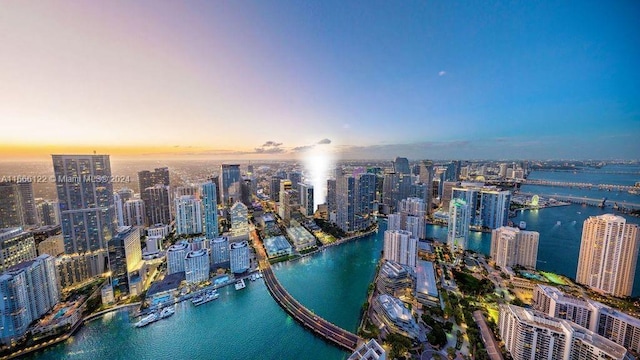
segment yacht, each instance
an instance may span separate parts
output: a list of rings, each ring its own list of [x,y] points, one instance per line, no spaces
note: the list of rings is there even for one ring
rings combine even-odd
[[[235,289],[238,290],[244,289],[246,286],[244,279],[240,279],[242,280],[238,280],[235,284]]]
[[[173,306],[169,306],[162,309],[162,310],[160,313],[160,319],[163,319],[172,316],[174,313],[175,315],[175,308],[174,310]]]
[[[527,225],[525,221],[520,221],[519,224],[519,229],[524,230],[526,229],[526,225]]]
[[[156,312],[152,313],[153,314],[148,315],[135,324],[135,326],[139,328],[147,325],[158,320],[159,318]]]
[[[193,298],[192,298],[191,302],[196,306],[202,304],[205,298],[205,296],[204,294],[200,294]]]
[[[197,307],[198,306],[211,301],[219,298],[219,295],[216,290],[212,290],[206,292],[204,297],[202,301],[196,304],[194,303]]]

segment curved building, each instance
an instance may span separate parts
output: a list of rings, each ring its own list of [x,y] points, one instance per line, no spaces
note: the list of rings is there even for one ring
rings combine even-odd
[[[185,259],[186,255],[189,250],[189,244],[185,242],[182,242],[177,244],[170,246],[167,252],[167,275],[183,271],[185,271]]]
[[[191,284],[195,283],[199,283],[205,281],[209,279],[209,257],[208,250],[203,248],[198,250],[188,252],[184,260],[185,276],[187,283]]]
[[[231,271],[237,274],[242,273],[248,270],[250,265],[249,256],[249,247],[247,241],[243,241],[230,244],[230,261]]]

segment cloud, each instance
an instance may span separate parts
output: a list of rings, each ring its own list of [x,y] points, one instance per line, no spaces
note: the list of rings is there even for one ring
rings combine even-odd
[[[317,142],[317,144],[322,145],[327,144],[331,144],[331,140],[327,138],[325,138]]]
[[[260,147],[278,147],[282,145],[282,143],[280,143],[273,141],[267,141]]]
[[[254,150],[256,154],[274,154],[283,153],[285,150],[279,147],[258,147],[260,148],[255,148]]]
[[[309,150],[313,148],[315,146],[313,145],[309,145],[305,146],[301,146],[295,147],[291,149],[294,152],[300,152]]]
[[[441,77],[446,75],[447,74],[446,71],[442,70],[438,72],[438,76],[439,76]]]

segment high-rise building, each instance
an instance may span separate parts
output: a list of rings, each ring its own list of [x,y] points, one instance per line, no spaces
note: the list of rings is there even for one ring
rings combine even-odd
[[[157,185],[170,186],[169,170],[166,166],[161,168],[156,168],[153,172],[145,170],[138,172],[139,188],[140,194],[146,189],[153,186]]]
[[[248,213],[248,208],[244,204],[238,201],[230,208],[231,228],[231,233],[233,237],[248,237],[249,232]]]
[[[35,197],[34,199],[33,185],[31,181],[24,181],[22,182],[18,182],[17,186],[20,197],[21,205],[23,216],[24,225],[35,225],[39,224],[39,220],[37,211]]]
[[[202,187],[202,203],[204,211],[204,223],[205,237],[208,239],[213,239],[219,236],[218,211],[216,199],[217,195],[216,184],[210,181],[203,184]]]
[[[199,198],[200,194],[199,195],[200,188],[196,185],[184,185],[182,186],[178,186],[175,191],[175,198],[179,198],[183,196],[194,196],[195,198]]]
[[[311,216],[315,213],[314,202],[314,188],[312,184],[299,183],[300,194],[299,196],[300,200],[300,204],[301,212],[306,216]]]
[[[117,223],[117,226],[125,226],[124,215],[124,202],[118,192],[114,192],[113,196],[114,200],[114,207],[115,215]]]
[[[298,171],[291,171],[287,173],[287,179],[290,180],[293,189],[298,189],[298,184],[302,182],[302,173]]]
[[[130,199],[125,202],[123,208],[123,220],[124,226],[145,226],[146,220],[146,215],[145,204],[142,199]]]
[[[510,305],[500,305],[499,327],[500,335],[505,344],[506,349],[514,359],[546,359],[563,360],[586,359],[613,359],[626,360],[632,358],[625,348],[603,337],[592,331],[565,320],[553,318],[541,312]]]
[[[333,179],[328,179],[327,182],[327,205],[328,211],[329,213],[337,211],[336,197],[337,185],[337,180]]]
[[[578,265],[576,282],[588,286],[597,291],[616,296],[622,297],[631,295],[633,286],[640,242],[640,237],[637,224],[627,224],[623,217],[610,214],[589,217],[584,223]]]
[[[419,182],[427,185],[428,188],[425,195],[425,203],[427,207],[427,214],[430,215],[432,211],[432,199],[433,189],[434,169],[433,162],[429,160],[424,160],[420,162],[419,173]]]
[[[188,252],[184,260],[185,264],[185,276],[187,284],[194,284],[203,282],[209,279],[210,264],[208,250],[206,249],[200,249]]]
[[[256,192],[256,182],[254,178],[248,177],[243,177],[241,183],[240,201],[247,206],[252,206],[253,196]]]
[[[469,215],[469,206],[464,200],[458,199],[454,199],[450,202],[449,211],[449,216],[447,236],[447,244],[452,252],[459,251],[465,251],[468,247],[469,225],[470,218]]]
[[[409,197],[398,202],[398,212],[400,215],[401,227],[403,230],[407,230],[411,232],[413,237],[420,239],[426,239],[426,226],[425,222],[426,212],[426,205],[423,199],[413,197]]]
[[[31,233],[25,231],[20,227],[13,228],[0,229],[0,272],[4,271],[20,263],[34,259],[37,255],[34,237]]]
[[[511,195],[510,191],[499,191],[494,188],[484,187],[480,184],[470,183],[463,183],[461,187],[454,187],[452,190],[452,198],[465,200],[469,208],[470,225],[475,227],[482,228],[496,229],[497,227],[507,226]]]
[[[490,255],[499,267],[511,267],[519,265],[529,269],[536,269],[539,238],[539,233],[532,231],[524,231],[517,228],[509,227],[502,227],[492,230],[491,246]]]
[[[176,214],[176,232],[180,235],[190,235],[203,233],[202,222],[202,203],[200,199],[196,199],[194,195],[185,195],[175,200]]]
[[[147,188],[141,193],[141,197],[145,205],[146,217],[146,221],[148,225],[162,224],[169,225],[171,222],[170,197],[170,192],[168,186],[158,184]]]
[[[109,242],[109,268],[111,272],[111,283],[114,290],[118,290],[120,294],[136,293],[138,291],[132,291],[132,287],[137,286],[137,281],[140,276],[140,268],[142,264],[142,255],[140,239],[140,232],[139,228],[130,226],[119,227],[117,233]]]
[[[37,203],[36,208],[40,222],[40,225],[44,226],[55,225],[59,225],[59,212],[58,205],[57,201],[48,201],[44,200]]]
[[[62,231],[65,243],[65,252],[70,253],[78,253],[94,251],[106,248],[108,242],[113,235],[117,223],[113,201],[113,189],[110,181],[111,177],[110,159],[108,155],[52,155],[60,212]]]
[[[357,212],[360,214],[369,214],[374,211],[376,199],[377,177],[375,174],[369,173],[363,173],[358,176],[357,183]]]
[[[227,237],[216,237],[210,241],[211,255],[211,263],[215,265],[215,264],[219,264],[230,261],[229,241]]]
[[[45,254],[26,262],[16,265],[0,276],[0,324],[0,337],[3,343],[8,344],[24,335],[30,324],[41,317],[54,307],[60,299],[60,292],[56,275],[54,258]]]
[[[403,230],[386,230],[384,234],[384,259],[396,262],[400,264],[415,267],[417,258],[417,246],[418,240],[412,236],[411,232]]]
[[[387,333],[396,333],[414,339],[420,339],[420,329],[408,308],[404,306],[403,302],[399,299],[386,294],[375,296],[372,306],[374,312],[376,316],[373,317],[374,324],[378,327],[383,329]]]
[[[64,241],[62,235],[58,234],[59,235],[53,235],[42,241],[37,245],[37,251],[38,255],[48,254],[55,257],[64,253]]]
[[[278,202],[280,201],[280,184],[281,180],[283,180],[281,177],[277,176],[272,176],[270,180],[270,193],[269,193],[271,201]]]
[[[0,182],[0,228],[25,226],[24,215],[22,208],[22,203],[16,182]]]
[[[188,242],[180,242],[169,247],[166,254],[167,258],[167,275],[179,272],[185,271],[185,264],[184,260],[187,253],[190,251]]]
[[[408,159],[403,157],[396,157],[393,163],[394,171],[395,173],[404,174],[411,174],[409,163]]]
[[[351,232],[356,230],[356,223],[355,219],[356,211],[356,185],[355,178],[351,176],[341,176],[336,181],[336,223],[339,228],[346,232]]]
[[[250,265],[249,254],[249,247],[247,241],[242,241],[229,244],[229,249],[230,265],[231,271],[235,274],[239,274],[244,272],[248,270]]]
[[[221,180],[220,184],[221,192],[221,199],[223,204],[228,207],[233,205],[236,201],[240,201],[241,183],[241,178],[240,165],[236,164],[221,164]]]

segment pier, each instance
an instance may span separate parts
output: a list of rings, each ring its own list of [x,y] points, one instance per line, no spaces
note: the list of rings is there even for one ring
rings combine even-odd
[[[533,179],[528,179],[521,184],[526,185],[550,186],[555,187],[564,187],[586,189],[592,189],[610,191],[624,191],[628,192],[633,190],[640,192],[640,187],[628,185],[602,184],[583,183],[573,182],[567,182],[553,181]]]
[[[364,343],[364,339],[339,327],[332,323],[318,316],[301,304],[290,295],[277,279],[271,267],[258,236],[254,229],[252,236],[256,245],[256,252],[262,272],[264,280],[268,290],[276,302],[291,316],[305,327],[326,340],[342,348],[352,352],[356,349],[359,344]]]

